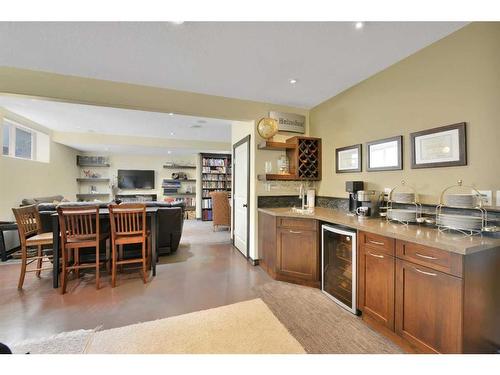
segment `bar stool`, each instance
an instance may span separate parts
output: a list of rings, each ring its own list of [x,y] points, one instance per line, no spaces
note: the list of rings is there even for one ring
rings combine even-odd
[[[42,247],[53,244],[53,237],[52,232],[42,233],[40,217],[36,205],[26,206],[12,209],[17,223],[21,247],[21,271],[17,289],[22,290],[26,272],[36,272],[36,276],[40,277],[41,271],[46,270],[52,270],[52,267],[46,268],[42,268],[43,263],[50,262],[52,255],[47,254],[53,250]],[[27,266],[37,260],[37,266],[35,269],[27,270]],[[30,250],[35,247],[37,249],[36,252]]]
[[[143,204],[131,204],[109,205],[110,223],[111,230],[112,264],[112,287],[116,287],[116,276],[117,266],[120,265],[135,263],[142,263],[143,282],[147,283],[147,264],[150,257],[151,249],[150,233],[147,229],[146,222],[146,206]],[[140,258],[124,259],[123,254],[123,246],[130,244],[141,244],[142,255]],[[119,250],[120,254],[117,254],[116,246],[120,246]]]
[[[68,271],[74,270],[79,278],[79,270],[85,268],[95,268],[96,272],[96,289],[100,288],[100,266],[108,260],[101,261],[100,250],[100,243],[110,236],[106,233],[101,233],[99,222],[99,206],[83,206],[81,207],[57,207],[58,217],[60,225],[61,235],[62,271],[61,279],[62,293],[63,295],[66,291]],[[95,262],[90,262],[80,263],[80,249],[84,248],[95,248]],[[73,252],[73,265],[70,264],[70,253]]]

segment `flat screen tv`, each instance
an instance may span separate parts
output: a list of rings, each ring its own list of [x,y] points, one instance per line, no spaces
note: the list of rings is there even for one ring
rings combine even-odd
[[[118,187],[121,189],[154,189],[154,170],[118,170]]]

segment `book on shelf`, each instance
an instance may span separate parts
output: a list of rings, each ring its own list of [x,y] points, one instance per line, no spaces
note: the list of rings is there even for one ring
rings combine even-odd
[[[211,221],[212,219],[212,211],[210,210],[203,210],[202,213],[202,220],[207,221]]]

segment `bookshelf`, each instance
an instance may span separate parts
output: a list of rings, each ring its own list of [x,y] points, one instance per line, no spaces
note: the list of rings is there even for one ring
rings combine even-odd
[[[202,195],[201,199],[202,205],[202,221],[212,221],[212,201],[209,195],[211,192],[218,191],[226,191],[231,194],[232,181],[231,180],[231,154],[201,154],[201,187]]]
[[[172,175],[180,178],[166,178],[162,180],[162,186],[164,198],[165,201],[184,201],[186,211],[196,211],[196,179],[188,176],[186,172],[174,172]],[[195,169],[197,166],[178,164],[170,163],[164,164],[164,168],[171,169]]]
[[[106,171],[110,166],[108,157],[104,156],[97,156],[77,155],[76,161],[77,165],[80,169],[80,177],[75,179],[79,185],[79,191],[76,195],[78,201],[84,201],[105,200],[109,200],[110,192],[106,191],[110,189],[110,180],[108,177],[104,177],[101,172]],[[99,172],[95,171],[94,168],[99,168]]]

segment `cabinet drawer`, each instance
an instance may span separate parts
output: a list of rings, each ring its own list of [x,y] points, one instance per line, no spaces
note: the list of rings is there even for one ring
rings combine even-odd
[[[414,243],[398,240],[396,243],[396,255],[398,258],[406,260],[416,264],[422,265],[430,268],[436,270],[456,276],[461,277],[463,272],[462,267],[462,257],[461,255],[430,247]]]
[[[282,228],[288,228],[296,230],[310,230],[317,231],[317,221],[313,219],[302,219],[294,218],[280,217],[278,220],[278,226]]]
[[[359,242],[361,246],[371,248],[380,252],[390,255],[394,256],[395,239],[394,239],[375,234],[360,231]]]

